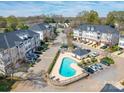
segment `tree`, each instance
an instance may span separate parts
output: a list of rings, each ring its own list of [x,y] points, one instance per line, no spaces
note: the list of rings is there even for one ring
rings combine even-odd
[[[5,28],[7,26],[7,22],[5,18],[1,17],[0,18],[0,28]]]
[[[19,24],[17,28],[21,30],[27,30],[29,27],[26,25],[22,23],[20,24]]]
[[[72,41],[72,33],[73,35],[71,27],[67,27],[69,28],[66,28],[66,34],[67,40],[68,48],[72,51],[74,47]]]
[[[107,16],[106,21],[107,26],[108,25],[112,25],[113,26],[115,22],[115,18],[112,12],[110,12]]]
[[[83,11],[78,14],[77,19],[78,20],[82,23],[95,24],[99,24],[100,23],[100,19],[98,13],[96,11],[92,10],[90,11]]]
[[[4,31],[5,32],[9,32],[17,30],[11,26],[9,26],[5,28]]]
[[[67,18],[64,23],[70,23],[70,22]]]
[[[106,19],[106,23],[107,25],[111,25],[114,26],[116,22],[118,25],[124,24],[124,11],[111,11],[113,12],[109,12]]]
[[[45,17],[44,22],[45,23],[55,23],[55,20],[53,18],[49,17]]]
[[[92,9],[89,13],[88,18],[87,19],[88,23],[93,24],[98,24],[100,22],[99,17],[97,12],[93,10]]]
[[[7,23],[11,31],[12,30],[16,30],[16,28],[18,24],[18,19],[14,16],[11,16],[7,17]]]

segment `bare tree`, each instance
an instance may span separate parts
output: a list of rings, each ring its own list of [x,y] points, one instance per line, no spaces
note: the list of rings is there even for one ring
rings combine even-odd
[[[73,34],[71,27],[67,27],[66,30],[67,43],[69,50],[72,51],[73,49],[72,36],[72,32]]]

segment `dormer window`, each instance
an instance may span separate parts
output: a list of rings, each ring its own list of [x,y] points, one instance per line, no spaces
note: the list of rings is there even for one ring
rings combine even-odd
[[[92,31],[94,31],[94,27],[92,25],[91,30]]]
[[[87,30],[90,31],[90,26],[89,27],[88,25]]]
[[[24,33],[23,34],[19,34],[17,35],[19,38],[23,40],[27,40],[29,37],[29,35]]]

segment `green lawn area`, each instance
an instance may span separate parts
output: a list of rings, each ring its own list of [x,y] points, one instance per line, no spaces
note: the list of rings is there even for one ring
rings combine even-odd
[[[5,92],[10,91],[12,86],[12,85],[17,81],[8,79],[4,78],[6,79],[0,78],[0,92]]]

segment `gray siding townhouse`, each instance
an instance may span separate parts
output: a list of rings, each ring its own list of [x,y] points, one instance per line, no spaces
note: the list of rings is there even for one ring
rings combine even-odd
[[[27,55],[34,52],[36,48],[40,45],[40,39],[39,34],[36,33],[32,31],[28,30],[24,31],[16,31],[5,33],[1,33],[0,36],[0,63],[1,61],[0,67],[4,67],[2,68],[0,68],[1,69],[3,69],[4,68],[6,72],[6,68],[7,70],[10,65],[11,67],[11,64],[18,62],[19,59],[27,59],[26,55]]]
[[[124,36],[120,36],[119,39],[119,44],[118,45],[119,47],[124,49]]]
[[[113,45],[118,44],[119,39],[119,35],[118,31],[115,31],[117,30],[109,26],[103,25],[92,25],[86,24],[82,24],[77,27],[78,28],[73,29],[73,34],[74,38],[79,39],[77,40],[85,41],[100,45],[106,45],[104,44]]]
[[[54,31],[54,26],[44,23],[38,23],[40,24],[35,24],[30,27],[30,31],[31,30],[39,34],[40,36],[40,40],[44,40],[46,38],[50,39],[54,38],[54,33],[53,29]]]

